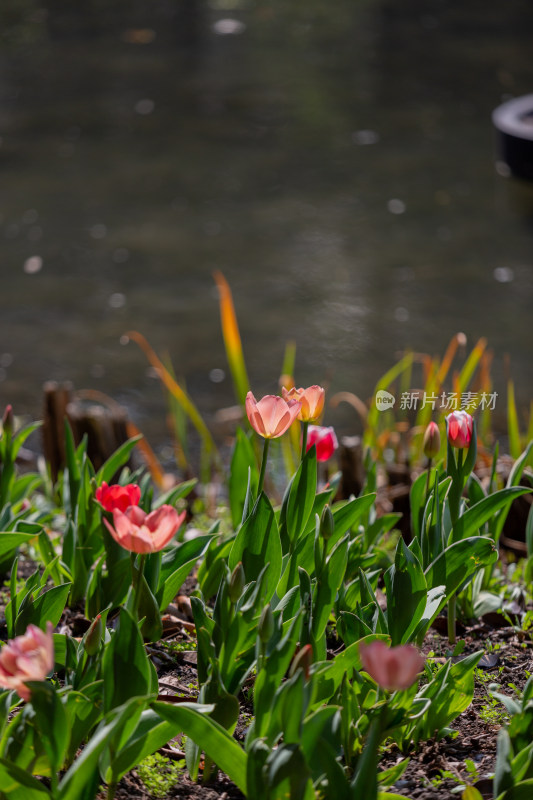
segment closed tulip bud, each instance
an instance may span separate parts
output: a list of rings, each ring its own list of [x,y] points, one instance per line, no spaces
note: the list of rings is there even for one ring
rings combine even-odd
[[[3,431],[7,436],[13,432],[14,422],[14,417],[13,410],[11,404],[6,406],[6,408],[2,420],[2,427]]]
[[[258,634],[260,639],[263,644],[267,643],[271,637],[274,631],[274,616],[270,604],[267,604],[262,611],[258,626]]]
[[[309,425],[306,447],[307,452],[315,444],[317,455],[317,461],[322,462],[329,460],[338,447],[338,441],[334,429],[331,427]]]
[[[472,439],[473,427],[473,418],[467,411],[455,411],[447,416],[448,430],[448,441],[451,446],[458,449],[468,448]]]
[[[423,448],[425,456],[429,459],[435,458],[439,453],[441,444],[439,426],[432,420],[427,427],[424,435]]]
[[[245,575],[242,562],[238,562],[230,576],[229,582],[228,593],[231,602],[234,606],[241,595],[245,585]]]
[[[329,504],[326,504],[321,515],[319,531],[321,536],[326,540],[330,539],[334,532],[335,526],[334,517]]]
[[[91,624],[85,636],[84,643],[84,648],[87,655],[92,656],[96,655],[99,651],[102,639],[102,635],[103,627],[100,614],[98,614]]]
[[[303,670],[305,679],[309,681],[310,673],[310,668],[313,662],[313,653],[311,644],[307,644],[298,651],[292,661],[289,672],[289,677],[293,677],[299,669]]]

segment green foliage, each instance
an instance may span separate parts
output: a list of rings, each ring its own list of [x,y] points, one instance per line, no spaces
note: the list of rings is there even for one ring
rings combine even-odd
[[[174,762],[158,753],[148,756],[139,763],[136,768],[136,772],[143,783],[148,793],[155,798],[165,798],[168,794],[170,789],[178,783],[185,767],[185,760],[180,760]]]

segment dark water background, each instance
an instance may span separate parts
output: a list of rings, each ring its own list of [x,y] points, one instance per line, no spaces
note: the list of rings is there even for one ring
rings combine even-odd
[[[257,394],[276,390],[286,341],[297,342],[297,383],[330,382],[332,390],[351,390],[365,397],[404,347],[440,355],[454,332],[465,331],[470,345],[485,335],[494,353],[495,389],[504,392],[504,358],[508,353],[522,409],[532,396],[533,186],[503,178],[496,170],[491,110],[506,98],[533,92],[533,4],[527,0],[445,2],[441,0],[217,0],[133,1],[1,0],[0,19],[0,406],[11,401],[19,413],[39,416],[43,381],[71,379],[77,388],[100,389],[122,402],[157,447],[165,440],[164,396],[136,345],[121,346],[120,337],[131,327],[143,332],[158,352],[167,351],[205,417],[234,402],[221,339],[213,269],[221,269],[232,286],[252,385]],[[356,417],[346,410],[337,421],[348,429]]]

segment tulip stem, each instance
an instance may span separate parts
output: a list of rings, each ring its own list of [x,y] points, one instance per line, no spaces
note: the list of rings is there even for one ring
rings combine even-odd
[[[426,502],[429,494],[430,479],[432,464],[432,458],[430,457],[429,456],[427,469],[426,488],[425,490]]]
[[[270,440],[269,438],[265,438],[264,443],[261,466],[258,485],[257,496],[258,496],[262,493],[264,481],[269,448]]]
[[[139,565],[136,573],[135,570],[135,565],[133,560],[132,581],[134,594],[133,615],[135,621],[138,621],[138,614],[144,568],[146,557],[146,553],[141,553],[139,560]]]
[[[450,514],[452,525],[452,532],[455,527],[459,518],[460,512],[460,506],[464,480],[463,471],[463,449],[459,449],[457,456],[457,472],[454,479],[459,482],[458,491],[449,493]],[[449,598],[447,608],[448,614],[447,627],[449,644],[454,645],[456,641],[456,595],[454,594]]]
[[[302,426],[302,440],[301,459],[302,461],[306,454],[307,446],[307,440],[309,421],[303,421]]]

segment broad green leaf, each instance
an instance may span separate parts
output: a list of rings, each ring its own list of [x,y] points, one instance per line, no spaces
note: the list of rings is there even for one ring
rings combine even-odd
[[[429,588],[433,588],[444,585],[447,599],[471,576],[479,569],[495,561],[498,555],[497,550],[492,539],[485,537],[478,536],[460,540],[446,548],[429,566],[425,572],[426,581]]]
[[[272,597],[278,583],[281,571],[282,555],[280,538],[274,512],[266,495],[262,492],[257,500],[253,509],[239,531],[229,555],[229,567],[232,571],[238,563],[242,561],[247,583],[256,580],[267,563],[268,565],[266,579],[268,587],[268,598]]]
[[[243,517],[243,511],[245,504],[248,482],[248,475],[250,469],[251,481],[251,494],[255,497],[257,492],[258,480],[257,460],[252,443],[246,434],[241,428],[237,428],[235,443],[232,456],[228,484],[229,499],[233,528],[237,530]]]
[[[528,779],[528,780],[521,782],[499,795],[498,794],[497,800],[530,800],[533,795],[533,779]]]
[[[52,796],[43,783],[37,780],[26,771],[4,758],[0,758],[0,785],[2,794],[12,800],[52,800]]]
[[[332,509],[335,524],[334,533],[328,544],[331,550],[335,543],[343,537],[345,533],[351,530],[358,522],[370,509],[374,503],[376,498],[376,493],[371,493],[353,499],[345,503],[340,504],[335,504]]]
[[[100,782],[100,778],[98,770],[98,761],[103,750],[108,745],[112,738],[124,725],[131,716],[132,712],[138,705],[147,702],[145,697],[134,697],[119,709],[117,715],[112,717],[111,721],[100,726],[84,748],[80,756],[71,766],[61,781],[55,800],[93,800]]]
[[[105,652],[102,667],[102,675],[104,682],[104,708],[106,712],[123,704],[132,697],[145,695],[150,692],[151,682],[151,675],[149,662],[138,626],[126,609],[122,608],[120,612],[118,626]]]
[[[311,447],[302,460],[296,473],[291,480],[287,488],[282,505],[279,522],[282,539],[286,536],[292,550],[294,545],[305,528],[315,500],[317,484],[317,471],[316,448]]]
[[[11,532],[7,531],[8,532],[0,532],[0,558],[4,557],[6,554],[14,552],[16,548],[36,537],[34,533]]]
[[[171,722],[165,721],[152,709],[147,709],[142,712],[140,720],[134,732],[120,750],[115,759],[113,765],[115,775],[119,779],[143,760],[163,746],[175,735],[175,727]]]
[[[198,483],[198,479],[194,478],[183,482],[163,493],[154,500],[152,504],[152,510],[154,510],[165,504],[175,505],[178,499],[181,499],[188,496],[193,489]]]
[[[15,628],[17,636],[24,633],[29,624],[36,625],[44,630],[46,626],[46,622],[50,621],[54,627],[58,624],[65,607],[70,588],[72,584],[67,583],[48,589],[45,593],[39,596],[32,602],[28,602],[20,611],[17,617]]]
[[[342,582],[346,568],[347,561],[348,537],[338,543],[329,556],[322,574],[318,579],[313,608],[312,629],[315,655],[321,660],[325,657],[325,640],[324,635],[327,623],[333,607],[337,593]]]
[[[197,704],[185,703],[174,705],[164,702],[156,701],[151,704],[152,709],[161,717],[174,725],[174,735],[183,732],[203,748],[207,754],[230,778],[245,795],[246,793],[246,755],[244,751],[234,738],[221,726],[206,714],[213,710],[213,706],[202,706]]]
[[[126,464],[129,458],[131,453],[136,445],[143,436],[137,435],[124,443],[109,457],[96,474],[96,481],[99,486],[103,482],[110,483],[120,468]]]
[[[513,774],[511,762],[512,758],[512,745],[508,731],[504,727],[498,732],[497,743],[497,752],[494,779],[494,795],[497,796],[514,788],[515,780]],[[515,796],[513,791],[512,798]]]
[[[384,578],[387,597],[387,616],[388,630],[393,646],[408,642],[421,619],[426,606],[427,596],[427,585],[421,565],[414,554],[400,537],[397,546],[394,563],[385,574]]]
[[[411,486],[410,493],[411,525],[411,530],[414,538],[420,538],[420,526],[424,509],[426,502],[426,492],[427,472],[422,472],[416,479]]]
[[[189,541],[172,550],[169,554],[164,554],[159,581],[159,587],[156,593],[156,598],[158,602],[160,611],[163,612],[174,598],[198,560],[203,554],[212,538],[209,534]],[[174,567],[173,572],[169,568]]]
[[[103,681],[99,680],[85,686],[82,691],[69,691],[66,697],[65,707],[70,733],[66,763],[71,763],[74,759],[78,749],[98,722],[102,712],[102,699]]]
[[[47,754],[51,771],[55,774],[61,767],[66,754],[69,740],[69,729],[66,712],[62,702],[56,691],[49,683],[42,681],[28,681],[27,684],[31,690],[31,703],[36,713],[36,726]]]
[[[531,492],[531,489],[522,487],[507,487],[492,494],[486,497],[464,512],[458,520],[452,532],[453,541],[455,542],[473,535],[484,524],[496,515],[495,514],[506,506],[510,506],[511,502],[517,497]]]

